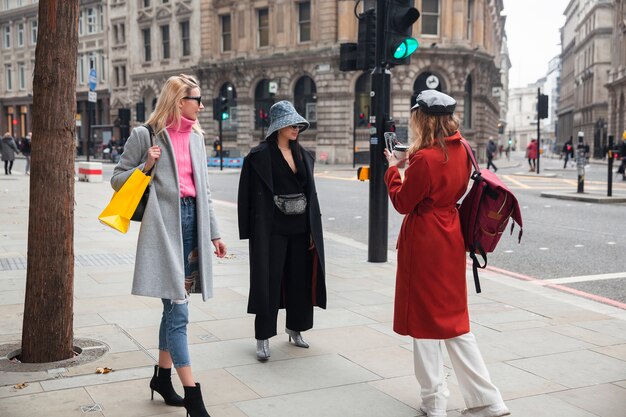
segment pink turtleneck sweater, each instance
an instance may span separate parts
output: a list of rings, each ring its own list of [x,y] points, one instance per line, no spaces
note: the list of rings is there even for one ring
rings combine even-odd
[[[175,128],[179,126],[173,126],[166,129],[169,135],[173,147],[178,171],[180,191],[180,197],[196,197],[196,190],[193,175],[192,165],[190,153],[190,146],[189,142],[193,124],[195,121],[181,116],[181,123],[179,129]]]

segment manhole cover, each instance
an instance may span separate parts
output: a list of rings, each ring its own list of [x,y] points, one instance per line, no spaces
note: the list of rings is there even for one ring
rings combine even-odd
[[[13,343],[0,345],[0,371],[11,372],[36,372],[47,371],[51,373],[58,373],[60,369],[72,367],[96,360],[102,356],[109,350],[109,346],[103,342],[98,340],[82,338],[76,338],[73,344],[79,354],[72,358],[60,361],[44,363],[22,363],[10,360],[21,352],[21,343]]]

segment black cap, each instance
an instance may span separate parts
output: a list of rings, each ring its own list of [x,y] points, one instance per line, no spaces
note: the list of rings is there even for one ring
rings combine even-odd
[[[453,114],[456,106],[456,100],[445,94],[435,90],[423,90],[417,97],[416,103],[410,110],[420,109],[425,113],[432,115],[449,115]]]

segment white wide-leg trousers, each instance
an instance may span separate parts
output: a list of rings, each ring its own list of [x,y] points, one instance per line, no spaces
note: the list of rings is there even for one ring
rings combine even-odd
[[[501,394],[495,385],[491,382],[489,374],[473,334],[469,333],[453,338],[444,340],[426,339],[413,339],[414,363],[415,374],[421,388],[422,407],[429,413],[429,417],[446,417],[446,410],[449,393],[444,374],[442,344],[445,344],[467,408],[472,408],[497,404],[503,404]]]

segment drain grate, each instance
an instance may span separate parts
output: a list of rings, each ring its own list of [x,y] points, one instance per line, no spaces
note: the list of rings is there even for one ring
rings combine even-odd
[[[78,267],[103,266],[128,265],[134,263],[135,259],[134,255],[123,253],[105,253],[101,254],[91,254],[75,255],[75,266]],[[12,258],[0,258],[0,271],[24,270],[27,266],[27,257],[14,257]]]
[[[103,411],[103,409],[100,404],[97,403],[93,405],[85,405],[80,407],[80,408],[83,413],[98,412]]]

